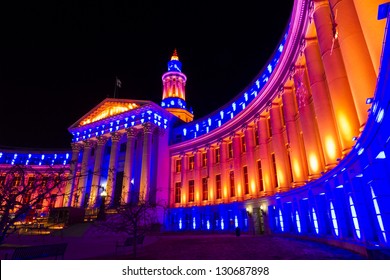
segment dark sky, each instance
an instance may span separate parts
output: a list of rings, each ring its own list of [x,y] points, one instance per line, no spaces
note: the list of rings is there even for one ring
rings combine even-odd
[[[66,129],[106,97],[113,97],[115,76],[119,77],[122,82],[122,87],[116,97],[121,98],[151,100],[160,105],[162,94],[162,74],[167,71],[167,64],[175,47],[177,48],[183,71],[187,75],[186,98],[187,104],[192,107],[196,118],[200,118],[217,109],[239,93],[255,78],[272,54],[284,32],[292,10],[293,0],[270,1],[252,0],[230,1],[177,1],[170,0],[150,2],[146,0],[98,1],[65,0],[61,1],[11,1],[8,5],[0,4],[0,146],[43,148],[70,148],[71,136]]]

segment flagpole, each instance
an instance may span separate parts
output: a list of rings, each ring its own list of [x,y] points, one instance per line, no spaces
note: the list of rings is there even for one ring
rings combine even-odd
[[[117,76],[114,83],[114,99],[116,95],[117,83]]]

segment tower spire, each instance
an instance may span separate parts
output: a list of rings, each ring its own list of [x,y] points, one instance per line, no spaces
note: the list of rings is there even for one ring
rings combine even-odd
[[[161,106],[185,122],[189,122],[193,120],[193,113],[186,109],[185,92],[185,88],[187,77],[182,71],[182,65],[179,59],[177,49],[175,48],[168,64],[168,71],[164,73],[162,77],[163,85],[163,96]]]

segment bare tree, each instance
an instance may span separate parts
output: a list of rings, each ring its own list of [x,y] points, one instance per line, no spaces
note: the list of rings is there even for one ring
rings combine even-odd
[[[29,166],[15,165],[4,170],[0,170],[0,244],[2,244],[8,233],[14,228],[15,223],[24,219],[31,209],[37,209],[41,208],[43,203],[48,207],[53,207],[56,199],[60,196],[67,195],[64,193],[65,187],[65,183],[70,180],[68,167],[59,167],[61,168],[49,167],[36,168]]]
[[[137,240],[139,237],[143,237],[148,233],[155,231],[157,226],[159,225],[158,220],[159,211],[165,211],[165,205],[147,200],[140,200],[136,201],[131,201],[127,203],[123,203],[115,207],[116,213],[108,215],[105,221],[96,221],[96,226],[103,230],[118,233],[124,233],[133,240],[132,249],[133,257],[136,258],[137,254]],[[105,211],[101,207],[100,211]]]

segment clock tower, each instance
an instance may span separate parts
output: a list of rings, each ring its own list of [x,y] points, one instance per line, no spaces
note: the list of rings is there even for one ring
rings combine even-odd
[[[177,50],[175,49],[168,64],[168,71],[162,75],[163,87],[163,95],[161,105],[165,109],[179,118],[185,122],[191,122],[194,118],[192,111],[187,109],[187,105],[185,99],[185,87],[187,78],[182,71],[182,65],[178,57]]]

